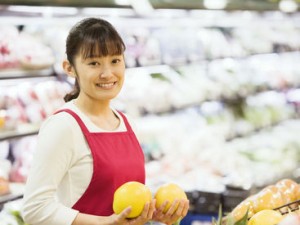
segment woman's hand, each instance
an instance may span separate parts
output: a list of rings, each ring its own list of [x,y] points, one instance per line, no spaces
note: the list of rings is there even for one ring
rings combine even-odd
[[[183,218],[187,215],[189,207],[189,200],[181,199],[183,200],[175,200],[172,204],[169,209],[166,213],[163,212],[168,203],[168,201],[165,201],[158,210],[157,208],[153,215],[153,220],[156,221],[170,225],[175,224],[178,220]],[[177,206],[178,204],[178,208]]]
[[[129,207],[124,210],[119,214],[118,215],[114,214],[111,217],[110,215],[111,219],[112,222],[108,224],[117,225],[143,225],[149,221],[152,220],[155,209],[155,200],[153,200],[149,203],[146,203],[144,209],[141,214],[141,215],[135,218],[130,219],[126,218],[130,213],[131,212],[131,208]]]

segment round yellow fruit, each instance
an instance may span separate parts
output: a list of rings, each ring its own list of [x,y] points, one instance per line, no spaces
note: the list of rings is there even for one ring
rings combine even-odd
[[[165,184],[159,187],[155,194],[154,198],[156,199],[156,206],[157,210],[165,201],[169,201],[168,202],[166,206],[163,211],[165,213],[167,212],[172,204],[175,200],[187,199],[187,196],[183,189],[176,184],[172,183],[167,183],[169,184]],[[176,209],[178,208],[179,202],[178,203]]]
[[[249,221],[248,224],[249,225],[276,225],[284,218],[279,211],[272,210],[266,209],[268,210],[264,210],[260,211],[252,216]]]
[[[248,210],[248,218],[252,216],[253,216],[254,212],[253,207],[254,201],[253,203],[254,196],[250,196],[252,197],[249,197],[236,206],[232,211],[231,215],[232,215],[235,221],[239,221],[240,220],[244,217]]]
[[[146,203],[151,201],[152,197],[152,195],[150,189],[145,185],[141,183],[135,181],[132,181],[125,183],[118,188],[115,192],[114,194],[113,205],[113,210],[115,214],[119,214],[120,213],[126,208],[130,206],[131,206],[131,211],[127,218],[134,218],[140,215],[142,212]]]

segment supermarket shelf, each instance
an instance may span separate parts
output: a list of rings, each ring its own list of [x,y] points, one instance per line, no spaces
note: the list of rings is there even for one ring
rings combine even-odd
[[[34,70],[24,70],[12,69],[0,70],[0,80],[7,79],[26,78],[30,78],[54,76],[54,72],[52,68],[46,68],[48,69]]]
[[[10,183],[10,192],[9,194],[0,196],[0,212],[5,204],[12,201],[13,201],[24,198],[23,197],[24,189],[25,185],[22,183]]]
[[[3,140],[18,138],[27,136],[34,135],[38,134],[39,128],[38,126],[33,126],[29,125],[29,126],[23,129],[7,131],[4,131],[0,132],[0,141],[5,141]]]
[[[106,7],[127,8],[131,8],[133,5],[126,1],[119,3],[117,1],[109,0],[96,1],[92,0],[83,1],[77,0],[67,0],[63,1],[53,0],[42,1],[34,0],[2,0],[1,3],[3,5],[30,5],[53,6],[70,6],[83,7],[87,5],[91,7]],[[225,10],[254,10],[258,11],[275,10],[279,10],[278,1],[258,0],[251,0],[247,1],[237,0],[231,0],[229,3],[224,5]],[[179,0],[168,1],[164,0],[151,0],[140,3],[142,6],[148,2],[153,6],[151,7],[158,9],[158,8],[187,9],[204,9],[209,8],[203,0],[200,1],[190,0],[183,1]]]
[[[195,61],[190,62],[190,61],[183,62],[176,64],[176,63],[171,65],[169,64],[161,64],[142,66],[136,66],[132,67],[128,66],[125,70],[129,73],[134,72],[142,72],[140,71],[151,73],[160,73],[170,71],[182,66],[184,66],[204,64],[214,61],[224,60],[231,59],[239,60],[243,60],[255,57],[262,57],[279,56],[277,55],[284,56],[296,56],[300,54],[299,50],[297,49],[290,49],[288,50],[284,50],[269,52],[252,53],[247,55],[235,56],[226,56],[210,58],[208,57]],[[267,89],[270,90],[274,90],[272,89]]]
[[[5,203],[7,203],[11,201],[17,200],[23,198],[23,194],[10,194],[6,195],[0,196],[0,211],[2,207]]]

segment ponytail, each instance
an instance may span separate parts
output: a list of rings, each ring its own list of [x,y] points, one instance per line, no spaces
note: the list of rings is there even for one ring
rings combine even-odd
[[[69,93],[65,95],[64,100],[66,102],[68,102],[72,100],[77,98],[80,92],[80,89],[79,84],[76,78],[75,83],[75,84],[72,91]]]

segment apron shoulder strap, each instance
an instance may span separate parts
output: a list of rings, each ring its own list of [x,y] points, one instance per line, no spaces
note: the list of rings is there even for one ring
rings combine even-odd
[[[126,128],[128,132],[132,132],[132,129],[126,117],[121,111],[117,111],[122,117],[125,124]]]

